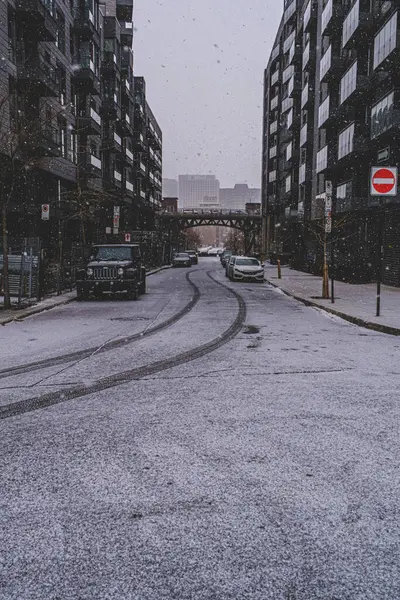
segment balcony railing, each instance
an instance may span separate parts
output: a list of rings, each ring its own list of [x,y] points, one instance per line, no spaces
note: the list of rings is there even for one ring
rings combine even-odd
[[[73,25],[75,29],[79,31],[79,35],[84,39],[89,39],[93,36],[97,40],[99,40],[100,33],[98,27],[97,19],[95,18],[95,14],[87,7],[74,7],[72,15],[74,20]]]
[[[40,58],[35,60],[18,65],[17,72],[18,80],[25,85],[36,87],[40,96],[58,96],[58,83],[55,75],[55,71],[53,67],[41,58]]]
[[[16,0],[15,7],[16,12],[21,15],[25,21],[25,25],[29,30],[30,36],[42,41],[55,41],[57,36],[57,23],[55,19],[54,3],[49,0]]]

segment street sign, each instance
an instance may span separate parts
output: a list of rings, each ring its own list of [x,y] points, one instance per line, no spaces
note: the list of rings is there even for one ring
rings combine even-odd
[[[130,233],[125,233],[124,240],[125,238],[125,242],[129,242],[131,241],[131,237]]]
[[[327,194],[325,201],[325,214],[326,216],[331,213],[332,209],[332,196],[328,195]]]
[[[332,181],[328,180],[325,183],[325,190],[327,195],[332,195]]]
[[[49,220],[49,204],[42,204],[41,207],[41,216],[42,220]]]
[[[370,192],[372,196],[397,196],[397,183],[398,171],[397,167],[372,167],[371,172],[371,181]]]
[[[120,207],[118,206],[114,206],[114,217],[118,216],[119,218],[120,214]]]
[[[332,220],[331,213],[329,213],[329,214],[325,219],[325,232],[327,233],[331,233],[332,229]]]

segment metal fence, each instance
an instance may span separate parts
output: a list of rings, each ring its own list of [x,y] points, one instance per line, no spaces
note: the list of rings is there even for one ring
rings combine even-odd
[[[37,298],[40,293],[40,287],[39,283],[40,273],[40,255],[41,257],[40,241],[36,238],[10,238],[8,245],[8,268],[9,290],[11,296],[18,299],[18,305],[25,299]],[[0,289],[2,294],[4,284],[3,269],[4,259],[2,251],[0,249]],[[2,248],[2,241],[0,237],[0,248]]]

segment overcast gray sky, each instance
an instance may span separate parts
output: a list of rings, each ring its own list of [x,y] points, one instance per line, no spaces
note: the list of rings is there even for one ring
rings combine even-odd
[[[180,173],[215,173],[223,186],[229,187],[237,182],[247,182],[250,186],[260,187],[261,171],[262,86],[263,74],[283,10],[283,0],[136,0],[134,21],[137,30],[135,38],[135,74],[146,77],[148,100],[163,131],[163,176],[175,178]]]

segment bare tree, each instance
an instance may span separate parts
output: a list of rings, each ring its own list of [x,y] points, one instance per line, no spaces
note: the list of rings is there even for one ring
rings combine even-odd
[[[324,218],[318,220],[307,222],[306,227],[311,234],[318,247],[322,250],[323,261],[322,274],[322,298],[327,299],[329,298],[329,272],[327,254],[328,242],[335,244],[340,241],[342,241],[348,237],[346,234],[346,226],[354,221],[354,216],[347,214],[343,214],[343,215],[335,217],[332,223],[332,231],[328,234],[326,231]]]
[[[242,232],[236,229],[232,229],[229,233],[227,237],[225,245],[227,249],[232,251],[234,255],[244,253],[244,236]]]
[[[199,247],[201,244],[202,239],[201,236],[200,232],[195,228],[189,228],[185,231],[185,235],[186,247],[189,249],[194,248],[192,249]]]

